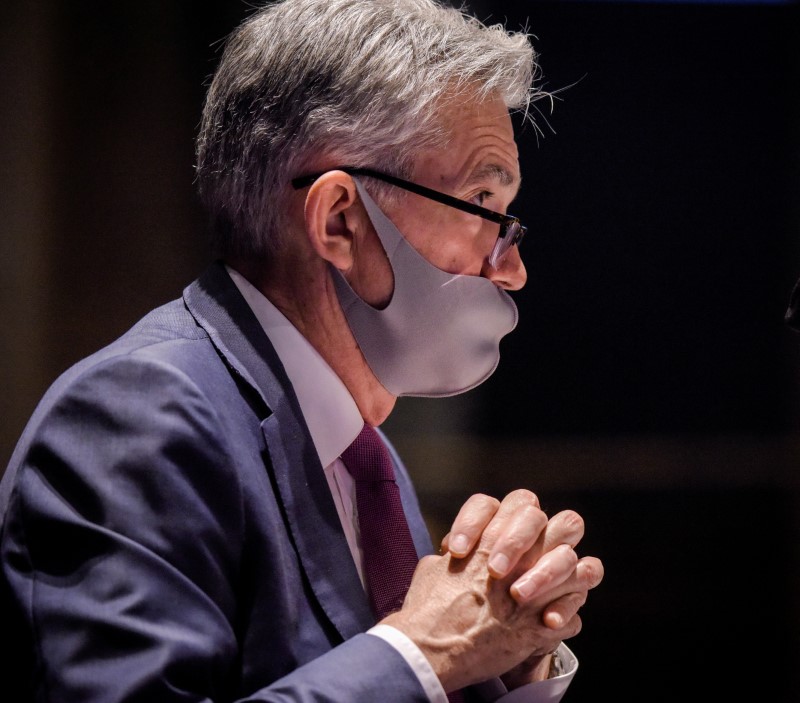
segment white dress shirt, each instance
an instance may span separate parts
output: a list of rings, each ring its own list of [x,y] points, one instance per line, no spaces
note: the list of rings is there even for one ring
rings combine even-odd
[[[341,455],[361,431],[364,422],[354,400],[341,380],[317,351],[272,303],[235,270],[227,266],[227,271],[259,321],[282,363],[291,382],[331,491],[347,542],[363,585],[363,554],[361,546],[355,497],[355,483],[341,459]],[[437,676],[420,650],[403,632],[386,625],[376,625],[367,632],[383,639],[396,648],[414,671],[432,703],[447,703],[446,695]],[[561,676],[521,687],[500,697],[501,703],[558,703],[577,670],[577,659],[563,643],[558,651],[565,671]]]

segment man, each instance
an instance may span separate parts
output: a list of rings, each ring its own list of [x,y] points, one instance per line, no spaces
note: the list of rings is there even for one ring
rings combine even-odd
[[[490,375],[497,364],[499,340],[516,325],[516,309],[507,293],[526,282],[517,246],[524,230],[505,210],[519,189],[519,165],[508,110],[528,106],[534,58],[526,36],[489,28],[429,0],[288,0],[255,13],[230,38],[208,96],[198,143],[198,182],[212,221],[219,262],[185,290],[182,299],[155,310],[119,340],[72,368],[50,388],[23,434],[1,485],[4,618],[15,640],[16,659],[4,682],[27,680],[31,689],[20,701],[376,701],[559,700],[577,664],[561,641],[579,632],[578,609],[603,576],[600,561],[573,552],[584,532],[580,517],[570,510],[547,519],[533,493],[517,490],[501,501],[475,495],[464,504],[442,546],[443,555],[416,559],[432,550],[407,474],[376,431],[400,395],[448,395],[472,388]],[[358,472],[365,454],[386,473],[375,483]]]

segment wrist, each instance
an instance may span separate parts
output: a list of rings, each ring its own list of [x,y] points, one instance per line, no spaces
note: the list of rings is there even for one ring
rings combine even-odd
[[[463,676],[459,672],[452,655],[453,648],[457,646],[455,642],[447,643],[430,637],[430,627],[416,627],[414,618],[406,617],[406,613],[402,610],[391,614],[383,619],[379,624],[389,626],[400,632],[412,642],[422,654],[446,691],[463,687],[467,682],[462,681]]]
[[[548,654],[541,656],[534,656],[530,657],[500,677],[507,689],[510,691],[532,683],[546,680],[552,677],[554,668],[554,660],[558,659],[557,655],[553,654]]]

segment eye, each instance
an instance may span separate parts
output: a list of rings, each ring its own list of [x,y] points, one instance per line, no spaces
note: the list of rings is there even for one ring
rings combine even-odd
[[[494,193],[490,191],[481,191],[470,199],[476,204],[482,206],[486,200],[492,198],[494,195]]]

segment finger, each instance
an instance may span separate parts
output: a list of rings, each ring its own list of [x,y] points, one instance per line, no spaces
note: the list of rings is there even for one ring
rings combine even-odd
[[[567,594],[557,599],[546,607],[542,616],[543,623],[550,629],[555,630],[560,630],[576,615],[581,607],[585,604],[587,597],[587,592],[581,591]]]
[[[442,539],[440,543],[439,554],[446,554],[449,550],[449,544],[450,532],[448,532]]]
[[[539,507],[534,494],[528,493],[527,496],[517,496],[502,503],[495,519],[486,531],[490,542],[494,528],[498,532],[491,547],[488,564],[490,574],[496,578],[503,578],[515,568],[522,558],[539,540],[548,522],[547,516]]]
[[[490,573],[497,578],[501,578],[512,571],[527,552],[527,564],[521,563],[522,568],[529,566],[543,554],[562,544],[575,548],[584,535],[584,522],[581,516],[573,510],[561,511],[548,520],[545,526],[541,529],[541,522],[525,522],[533,518],[528,505],[529,511],[528,515],[516,513],[513,519],[516,523],[506,528],[506,532],[496,543],[489,561]],[[525,501],[526,497],[532,497],[535,501],[538,520],[547,519],[545,514],[538,510],[538,500],[533,494],[523,491],[513,497],[518,502]],[[528,551],[536,542],[537,530],[541,530],[535,550]],[[498,519],[503,513],[505,501],[498,511]]]
[[[602,580],[604,573],[602,562],[594,557],[582,557],[578,562],[572,575],[556,588],[556,592],[548,596],[545,589],[540,590],[538,595],[540,600],[546,600],[550,597],[554,598],[543,610],[543,621],[550,628],[557,629],[570,619],[585,602],[588,595],[588,591],[596,587]]]
[[[524,603],[564,583],[575,573],[578,562],[578,558],[571,546],[564,544],[557,547],[543,555],[532,568],[526,572],[511,585],[510,590],[512,597],[520,603]]]
[[[449,551],[454,557],[463,558],[470,553],[497,512],[501,504],[496,498],[481,494],[475,494],[470,497],[461,508],[453,523],[451,529],[442,541],[442,553]]]
[[[599,585],[604,576],[604,568],[601,560],[595,557],[588,556],[579,559],[575,572],[574,578],[580,588],[573,590],[579,590],[583,589],[590,590]]]
[[[604,570],[602,562],[595,557],[586,556],[578,559],[574,571],[567,580],[562,583],[559,589],[560,594],[576,591],[587,591],[593,589],[601,582],[604,575]],[[540,589],[539,596],[542,597],[546,596],[545,589]]]
[[[571,638],[579,634],[582,628],[582,621],[580,615],[575,614],[568,620],[564,626],[559,629],[553,631],[561,641]]]
[[[543,552],[547,552],[561,544],[567,544],[575,548],[583,537],[585,528],[583,518],[576,512],[572,510],[564,510],[551,517],[545,529],[543,537]]]
[[[602,580],[604,573],[602,562],[594,557],[583,557],[578,560],[573,572],[568,578],[560,583],[556,579],[549,585],[542,585],[528,600],[534,598],[545,603],[549,600],[554,600],[566,594],[574,592],[587,592],[597,586]]]

